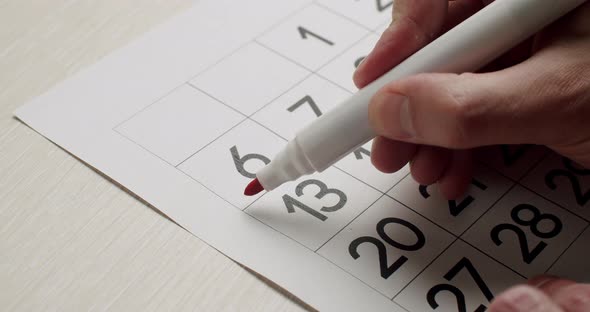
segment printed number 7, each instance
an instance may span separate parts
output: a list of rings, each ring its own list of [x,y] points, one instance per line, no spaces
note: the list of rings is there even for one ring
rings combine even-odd
[[[494,295],[486,284],[481,276],[469,259],[464,257],[452,268],[443,276],[449,282],[456,277],[459,272],[465,269],[469,274],[487,300],[490,302],[494,299]],[[465,296],[459,288],[449,284],[440,284],[431,288],[427,294],[427,300],[429,304],[433,309],[437,309],[439,305],[436,300],[437,294],[444,291],[452,293],[456,297],[458,309],[459,312],[467,312]],[[484,312],[488,308],[481,303],[475,311],[476,312]]]

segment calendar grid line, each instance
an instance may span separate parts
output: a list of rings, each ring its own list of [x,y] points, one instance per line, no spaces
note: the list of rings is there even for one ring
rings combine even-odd
[[[395,301],[398,296],[410,285],[436,261],[460,239],[456,236],[455,239],[447,246],[431,261],[417,274],[396,294],[394,296],[391,300],[399,305],[402,305],[396,301]]]
[[[329,11],[334,14],[348,21],[353,23],[358,26],[370,32],[374,32],[374,30],[362,24],[347,16],[346,16],[339,12],[315,0],[312,2],[317,6]]]
[[[244,117],[244,118],[237,123],[226,130],[211,141],[207,143],[196,151],[184,159],[174,167],[178,168],[186,162],[197,154],[216,142],[218,140],[233,130],[237,127],[245,122],[248,118],[246,115],[238,111],[222,102],[206,92],[197,88],[193,85],[191,83],[187,83],[188,86],[201,92],[225,106],[233,110]]]
[[[491,259],[495,262],[503,266],[519,276],[525,279],[529,279],[527,277],[520,273],[515,270],[507,265],[496,259],[492,256],[486,252],[479,248],[475,246],[469,242],[465,240],[461,237],[459,237],[459,241],[460,240],[478,251],[487,257]]]
[[[333,81],[320,72],[323,69],[333,61],[344,54],[345,52],[342,54],[340,54],[336,57],[323,66],[313,73],[315,75],[320,78],[325,80],[334,86],[346,92],[351,96],[355,94],[355,92],[352,92],[340,84]],[[363,40],[365,40],[367,37],[362,38],[362,39],[355,43],[356,44]]]
[[[247,212],[247,209],[244,209],[244,211],[247,215],[263,225],[270,228],[281,235],[295,242],[300,245],[304,248],[310,251],[336,266],[341,270],[370,288],[382,296],[390,300],[391,299],[375,288],[359,278],[355,275],[318,252],[323,246],[323,245],[315,251],[302,243],[284,233],[280,231],[274,227],[263,222]],[[382,194],[375,202],[371,204],[371,206],[384,196]]]
[[[385,195],[383,192],[378,198],[369,205],[349,222],[340,229],[318,248],[316,251],[317,252],[334,239],[339,234],[356,220],[362,215],[369,209],[375,205],[378,201],[382,199]]]
[[[236,48],[226,55],[219,59],[211,65],[200,71],[194,75],[190,77],[187,81],[191,81],[195,79],[206,72],[215,67],[225,60],[234,55],[247,45],[252,43],[255,39],[267,33],[272,30],[277,26],[283,23],[284,19],[289,19],[313,4],[313,0],[311,0],[306,3],[288,14],[283,18],[269,26],[259,33],[252,36],[247,40],[241,44]]]
[[[514,182],[516,185],[525,189],[564,210],[568,213],[572,214],[590,224],[590,220],[582,216],[576,212],[569,209],[563,205],[546,196],[527,186],[522,181],[541,165],[543,162],[551,156],[551,152],[547,152],[529,168],[525,172],[520,178],[516,180],[508,176],[492,166],[489,165],[480,160],[478,162],[497,173],[510,180]]]
[[[276,50],[277,49],[272,48],[260,41],[257,38],[253,40],[253,43],[255,43],[261,46],[279,56],[287,60],[308,71],[309,72],[313,73],[316,71],[315,70],[304,65],[299,62],[288,57]]]
[[[207,148],[213,144],[218,140],[236,128],[244,123],[244,122],[248,120],[248,118],[245,118],[240,121],[221,134],[216,137],[213,141],[209,142],[205,145],[179,163],[179,164],[173,167],[180,169],[179,167],[183,165],[187,161],[193,157],[200,152]]]
[[[281,232],[271,226],[266,224],[260,220],[257,219],[253,216],[246,212],[250,217],[254,219],[258,222],[266,226],[271,228],[275,231],[288,238],[296,242],[305,248],[315,253],[333,264],[345,272],[385,297],[391,300],[398,305],[399,305],[395,300],[403,291],[405,289],[431,265],[435,261],[449,248],[459,240],[463,242],[472,247],[497,263],[507,268],[519,276],[525,278],[523,275],[517,272],[501,262],[492,257],[485,252],[478,248],[474,246],[470,243],[462,239],[461,236],[468,230],[466,230],[459,236],[457,236],[452,233],[441,227],[413,209],[402,203],[388,194],[378,190],[376,190],[382,193],[380,197],[362,212],[353,219],[353,221],[349,222],[343,229],[354,221],[368,209],[375,204],[375,202],[382,198],[386,196],[392,199],[418,214],[432,223],[454,236],[455,240],[450,244],[438,255],[419,273],[408,283],[392,298],[386,296],[376,289],[365,282],[361,280],[353,274],[348,271],[317,252],[325,245],[340,233],[342,229],[335,235],[330,238],[329,240],[324,243],[315,251],[307,247],[296,240]],[[229,204],[237,209],[242,210],[242,209],[236,206],[227,200],[222,196],[218,194],[205,185],[201,182],[175,166],[157,155],[148,150],[140,144],[137,143],[118,131],[117,129],[113,129],[113,130],[133,143],[139,146],[143,149],[147,151],[152,155],[157,157],[169,165],[175,168],[191,179],[198,183]],[[265,126],[259,123],[250,117],[255,114],[254,112],[251,116],[247,116],[241,112],[240,114],[247,117],[235,125],[229,130],[224,133],[225,134],[231,130],[244,122],[248,119],[255,122],[284,140],[284,138]],[[516,181],[513,181],[513,184],[510,189],[503,194],[500,198],[504,197],[507,194],[515,187],[519,185],[526,188],[525,186]],[[468,229],[472,227],[475,223],[493,207],[495,206],[500,199],[498,199],[495,203],[490,206],[485,213],[480,216],[476,221],[472,223]],[[558,259],[554,261],[550,268],[552,268],[554,265],[569,248],[576,241],[574,240],[570,244],[566,250],[564,250]],[[528,173],[536,168],[536,166],[532,166],[523,176],[526,176]],[[402,178],[393,186],[389,189],[392,189],[404,179]],[[218,139],[224,135],[220,135],[218,138],[207,144],[210,145]],[[242,211],[246,211],[252,204],[251,204]],[[216,99],[217,101],[226,106],[226,104]],[[529,189],[532,192],[538,195],[541,195],[536,192]],[[311,74],[305,77],[302,81],[308,78]],[[267,104],[268,105],[277,99],[273,99],[272,101]],[[496,172],[499,172],[494,168],[490,168]],[[190,86],[194,88],[194,86],[189,83]],[[541,163],[542,159],[536,163]],[[408,176],[410,174],[406,174],[404,178]],[[583,232],[583,231],[577,236],[579,237]],[[344,171],[343,172],[349,175],[351,175]],[[563,208],[560,204],[559,207]],[[548,156],[544,156],[543,159],[546,157]],[[339,167],[338,169],[342,171]],[[569,212],[571,211],[565,209]],[[198,90],[203,91],[197,88]],[[353,176],[354,178],[359,179]],[[405,309],[404,307],[400,306],[401,307]],[[588,228],[588,224],[586,227]]]
[[[390,298],[375,288],[359,278],[345,269],[341,267],[341,266],[319,253],[315,252],[314,253],[327,261],[331,263],[335,266],[339,268],[346,273],[359,281],[372,289],[377,293],[386,298],[389,300],[391,300],[391,298]]]
[[[386,298],[391,299],[376,289],[353,274],[312,249],[306,246],[300,242],[284,233],[281,232],[272,226],[265,223],[247,212],[247,209],[254,203],[267,194],[263,194],[247,206],[246,208],[242,209],[229,201],[219,194],[214,191],[197,179],[188,174],[181,169],[175,166],[159,156],[155,154],[141,145],[118,131],[113,129],[118,134],[139,147],[153,156],[163,161],[168,165],[202,186],[210,192],[235,208],[242,211],[251,218],[255,220],[259,223],[269,228],[283,236],[293,241],[316,254],[334,265],[344,272],[356,279]],[[382,194],[371,206],[377,201],[387,194],[382,193]],[[239,123],[242,123],[248,119],[244,119]],[[325,245],[325,242],[318,250]],[[364,210],[368,209],[368,207]]]
[[[366,26],[351,18],[337,11],[332,8],[321,3],[316,0],[313,0],[314,4],[325,9],[330,11],[339,16],[363,28],[368,31],[378,35],[382,34],[377,30],[388,24],[388,22],[380,23],[377,27],[373,28]]]
[[[541,197],[545,200],[555,205],[569,213],[583,220],[587,223],[590,223],[590,219],[587,218],[582,216],[576,212],[567,208],[567,207],[543,195],[538,193],[534,190],[527,186],[523,184],[519,184],[521,187]]]
[[[410,207],[396,198],[386,193],[385,196],[386,196],[412,211],[428,221],[429,222],[439,228],[443,230],[454,237],[458,237],[457,235],[451,232],[445,228],[439,225],[438,224],[427,217],[420,212],[411,207]]]
[[[140,144],[136,142],[122,133],[118,131],[113,129],[113,131],[140,148],[147,152],[151,155],[159,159],[165,163],[166,164],[193,180],[212,193],[227,203],[236,208],[240,210],[242,210],[240,208],[230,202],[226,199],[198,180],[176,167],[172,164],[158,155],[152,152]]]
[[[475,160],[480,164],[503,177],[510,186],[496,199],[459,234],[455,234],[437,223],[445,223],[427,217],[428,213],[422,213],[389,193],[411,174],[407,173],[400,178],[387,190],[383,191],[342,168],[337,164],[331,166],[337,171],[368,187],[377,192],[377,198],[364,208],[349,221],[321,244],[313,243],[308,244],[320,246],[314,249],[305,245],[305,239],[301,242],[293,235],[285,234],[276,227],[258,218],[253,214],[252,207],[262,199],[268,198],[268,193],[262,194],[246,205],[236,205],[222,195],[181,168],[182,165],[220,140],[245,122],[251,122],[286,142],[290,141],[280,134],[281,127],[267,126],[262,122],[255,119],[255,115],[266,109],[279,99],[303,84],[307,80],[314,76],[326,81],[350,95],[354,93],[343,85],[334,81],[321,73],[326,67],[349,51],[353,47],[376,33],[378,28],[372,29],[315,0],[308,2],[290,13],[285,17],[257,35],[252,37],[224,56],[189,79],[117,124],[111,129],[116,133],[169,165],[233,207],[240,210],[263,226],[269,228],[322,258],[386,298],[405,311],[411,311],[397,302],[407,288],[411,285],[431,266],[442,257],[453,246],[460,242],[465,244],[489,259],[512,272],[518,277],[526,279],[524,275],[500,261],[489,253],[469,242],[464,237],[472,229],[486,216],[505,198],[519,186],[550,202],[585,222],[585,226],[544,272],[549,272],[562,258],[565,254],[590,226],[590,221],[560,204],[524,185],[523,181],[545,161],[550,155],[549,151],[537,159],[518,177],[513,178],[501,170],[479,159]],[[437,254],[432,252],[435,256],[416,274],[406,283],[391,297],[378,290],[379,286],[372,286],[369,278],[367,282],[351,272],[356,272],[354,268],[350,271],[346,270],[347,265],[342,266],[320,253],[325,246],[336,239],[345,230],[384,198],[389,198],[422,218],[429,224],[449,234],[452,241]],[[241,120],[230,127],[175,165],[126,135],[118,129],[123,125],[185,85],[198,91],[241,116]],[[256,45],[305,70],[305,75],[276,96],[269,100],[265,100],[262,106],[254,110],[251,114],[244,113],[213,94],[199,87],[193,80],[205,73],[251,44]],[[319,66],[311,67],[306,66],[262,42],[260,38],[291,17],[312,6],[317,6],[364,29],[367,33]]]
[[[539,166],[544,161],[549,157],[550,153],[546,151],[542,157],[533,164],[518,180],[517,183],[522,184],[523,179],[525,178]]]
[[[574,240],[573,239],[567,247],[567,248],[563,250],[557,258],[556,258],[545,272],[546,273],[548,273],[555,265],[573,245],[589,228],[590,230],[590,223],[587,223],[585,227],[580,231]]]
[[[202,186],[213,194],[232,206],[233,207],[243,212],[251,218],[262,225],[271,229],[281,235],[291,240],[300,245],[304,248],[323,258],[331,263],[337,267],[341,270],[359,281],[375,291],[386,298],[390,299],[379,291],[370,285],[360,279],[350,272],[338,265],[333,262],[322,255],[293,238],[258,219],[246,211],[251,204],[247,207],[243,209],[237,206],[230,202],[222,196],[212,190],[197,179],[188,174],[182,170],[176,167],[164,159],[150,151],[146,149],[131,139],[127,137],[121,133],[115,130],[117,133],[126,139],[144,150],[153,156],[161,160],[171,167],[175,169],[192,180],[196,182]],[[382,198],[386,194],[382,194],[379,198]],[[259,198],[255,199],[258,200]]]
[[[491,255],[477,247],[472,244],[466,240],[463,239],[463,236],[482,218],[487,214],[504,198],[514,189],[520,184],[516,181],[512,181],[512,186],[503,194],[482,214],[458,237],[463,242],[477,250],[489,258],[503,266],[507,268],[514,273],[525,279],[527,279],[526,277],[510,267],[503,263],[497,260]]]
[[[493,166],[478,158],[476,158],[476,162],[486,167],[487,168],[492,170],[499,174],[503,177],[512,181],[519,183],[531,172],[547,158],[550,154],[551,153],[546,153],[539,158],[541,159],[536,160],[531,167],[526,170],[521,176],[516,179],[502,172]]]
[[[185,84],[194,89],[204,94],[213,99],[220,104],[221,104],[226,107],[244,117],[244,119],[250,117],[237,109],[229,105],[217,97],[193,84],[193,83],[189,81],[185,83]]]
[[[117,129],[137,116],[151,107],[155,104],[158,103],[172,94],[184,85],[184,83],[173,88],[164,94],[148,104],[139,110],[133,113],[131,116],[127,117],[113,126],[111,129],[117,132],[119,131]]]
[[[247,212],[249,207],[243,210],[248,216],[254,219],[263,225],[270,228],[285,237],[297,243],[303,247],[324,259],[340,269],[341,270],[354,278],[389,300],[393,300],[381,292],[346,269],[334,262],[330,259],[319,253],[319,250],[323,248],[325,244],[332,240],[336,235],[335,235],[326,242],[321,245],[317,250],[314,250],[286,234],[280,231],[274,227],[263,222]],[[387,194],[382,194],[379,198],[372,203],[361,213],[355,217],[355,219],[362,214]],[[397,302],[393,302],[397,305],[401,307]],[[347,227],[352,221],[343,228],[343,229]],[[406,309],[402,307],[405,311],[410,311]],[[338,231],[341,232],[342,230]]]
[[[113,130],[119,127],[135,117],[153,105],[159,102],[186,84],[194,87],[191,81],[218,65],[230,57],[234,55],[246,46],[254,42],[261,44],[255,41],[259,37],[270,31],[275,27],[281,24],[284,20],[293,16],[314,4],[314,1],[310,1],[285,16],[284,18],[273,24],[261,32],[251,37],[252,39],[247,40],[234,49],[233,50],[192,76],[191,76],[184,82],[173,88],[169,91],[133,114],[117,124],[113,128]],[[305,67],[287,58],[281,54],[273,51],[278,55],[294,63],[303,68]],[[232,107],[228,105],[225,105],[243,115],[245,115]],[[221,103],[226,104],[217,99],[216,100]],[[204,91],[199,89],[202,93]],[[215,98],[208,94],[210,97]]]
[[[512,185],[502,194],[478,217],[457,237],[462,237],[476,224],[504,198],[507,195],[518,185],[517,182],[515,182],[511,181]]]
[[[344,54],[346,50],[332,57],[326,61],[326,63],[319,67],[318,70],[314,70],[302,65],[281,53],[271,48],[255,39],[254,42],[279,56],[295,64],[308,71],[309,73],[307,76],[295,84],[286,91],[261,107],[247,117],[255,121],[252,117],[270,105],[279,98],[300,85],[306,80],[315,75],[327,81],[333,85],[351,94],[351,92],[337,83],[323,76],[319,72],[323,67],[335,60]],[[371,34],[367,34],[347,47],[347,49],[353,46],[366,39]]]
[[[308,2],[307,2],[295,10],[271,25],[264,30],[253,36],[251,38],[250,42],[255,41],[257,37],[258,38],[262,37],[266,35],[280,25],[285,21],[295,16],[300,13],[306,9],[315,5],[315,0],[308,0]]]
[[[345,170],[341,168],[336,164],[335,164],[331,166],[331,167],[341,172],[362,183],[380,193],[384,194],[395,186],[400,183],[403,178],[398,181],[391,187],[387,191],[383,192],[383,191],[375,187],[355,176],[351,174]],[[285,141],[285,142],[289,142],[289,140],[270,128],[256,120],[250,117],[248,117],[249,120],[255,123],[264,128]],[[405,178],[409,173],[403,176]]]

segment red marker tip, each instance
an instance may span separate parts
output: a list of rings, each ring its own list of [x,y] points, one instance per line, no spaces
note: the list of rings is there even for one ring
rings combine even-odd
[[[255,179],[249,183],[244,192],[244,195],[249,196],[253,196],[263,191],[265,189],[264,188],[260,183],[258,179]]]

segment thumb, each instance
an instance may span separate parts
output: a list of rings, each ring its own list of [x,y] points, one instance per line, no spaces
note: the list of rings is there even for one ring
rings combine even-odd
[[[496,144],[533,144],[548,145],[552,141],[559,142],[564,133],[554,128],[568,123],[567,117],[560,113],[567,105],[562,104],[562,90],[550,85],[539,71],[538,65],[528,65],[521,64],[499,72],[478,74],[422,74],[387,85],[374,96],[369,106],[369,118],[372,126],[378,135],[399,141],[457,149],[463,149]]]

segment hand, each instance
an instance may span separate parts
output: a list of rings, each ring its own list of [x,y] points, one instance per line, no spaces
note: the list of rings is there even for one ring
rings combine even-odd
[[[471,148],[501,144],[529,144],[544,145],[586,167],[590,167],[590,1],[494,62],[481,73],[449,74],[421,74],[389,84],[375,95],[369,107],[370,123],[378,135],[373,145],[372,162],[381,171],[394,173],[409,162],[413,178],[424,185],[438,183],[440,191],[449,199],[455,199],[463,194],[471,179],[472,171]],[[383,34],[374,49],[355,72],[354,81],[359,88],[363,87],[448,30],[493,1],[489,0],[395,0],[393,22]]]
[[[579,284],[569,280],[561,279],[555,277],[544,276],[529,280],[529,285],[516,286],[499,295],[492,303],[487,312],[575,312],[590,311],[590,284]]]

